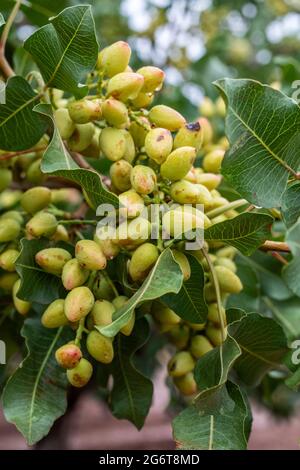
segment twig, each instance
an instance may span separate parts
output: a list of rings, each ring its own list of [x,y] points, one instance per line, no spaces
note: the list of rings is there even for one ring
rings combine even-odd
[[[110,178],[104,175],[101,175],[98,173],[96,171],[86,160],[80,153],[76,152],[71,152],[72,157],[75,162],[77,163],[80,168],[87,169],[93,171],[98,174],[101,178],[102,181],[106,186],[109,190],[111,187],[111,182]]]
[[[221,328],[222,343],[226,340],[226,327],[224,321],[224,319],[222,313],[222,304],[220,288],[219,283],[215,269],[208,253],[205,248],[202,248],[201,250],[207,262],[211,275],[216,295],[217,308],[219,320]]]
[[[266,240],[262,246],[261,244],[260,250],[265,251],[280,252],[284,252],[289,253],[290,251],[290,249],[287,243],[267,240],[267,242]]]
[[[117,288],[116,289],[115,285],[108,274],[106,270],[102,270],[101,273],[111,288],[114,293],[114,294],[117,298],[119,295]]]
[[[287,260],[279,253],[274,251],[273,252],[272,250],[271,255],[280,262],[285,265],[289,264]]]
[[[22,1],[23,0],[17,0],[8,18],[3,30],[0,41],[0,66],[6,77],[10,77],[15,75],[14,71],[8,62],[5,56],[5,49],[9,33],[21,5]]]
[[[97,221],[95,220],[91,220],[73,219],[65,219],[63,220],[59,220],[58,223],[64,225],[97,225]]]
[[[82,339],[82,335],[85,329],[85,318],[82,318],[79,323],[79,326],[76,333],[75,344],[76,346],[80,347],[81,339]]]
[[[80,153],[76,152],[71,152],[72,157],[73,159],[78,165],[81,168],[87,169],[95,171],[93,168]]]
[[[247,204],[249,204],[247,200],[243,199],[240,199],[229,203],[225,205],[214,209],[206,213],[207,217],[212,218],[216,217],[228,211],[229,210],[235,209],[243,206]]]
[[[7,160],[13,158],[17,156],[24,155],[31,153],[41,152],[42,151],[46,150],[47,147],[44,146],[44,147],[33,148],[26,150],[14,152],[11,152],[0,155],[0,161]]]

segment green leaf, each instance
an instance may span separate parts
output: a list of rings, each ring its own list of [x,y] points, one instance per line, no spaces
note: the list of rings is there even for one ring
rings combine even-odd
[[[67,8],[61,12],[58,16],[50,19],[50,24],[44,26],[32,34],[25,42],[24,47],[32,56],[39,67],[47,86],[55,87],[79,96],[86,94],[86,87],[79,86],[81,82],[94,66],[97,60],[98,46],[95,30],[95,26],[90,5],[81,5]]]
[[[85,191],[93,207],[96,208],[101,204],[107,203],[115,207],[119,207],[119,200],[117,196],[106,189],[102,182],[100,174],[94,171],[80,168],[78,166],[74,161],[64,145],[57,128],[54,123],[52,109],[50,105],[40,104],[35,109],[36,112],[44,115],[51,120],[51,124],[53,127],[53,135],[51,141],[42,158],[41,170],[45,173],[63,177],[79,184]]]
[[[16,74],[22,76],[26,78],[28,74],[32,71],[37,71],[38,69],[36,65],[32,59],[30,55],[24,48],[20,47],[15,50],[13,57],[14,70]]]
[[[283,280],[281,276],[282,264],[280,263],[272,257],[265,253],[258,251],[250,258],[244,258],[244,261],[250,265],[256,272],[259,278],[260,286],[262,294],[263,294],[277,300],[285,300],[291,298],[293,295]]]
[[[270,229],[273,218],[269,215],[257,213],[251,213],[245,212],[229,220],[215,224],[205,230],[205,240],[215,240],[222,241],[237,248],[242,254],[249,256],[267,239],[270,234]]]
[[[279,301],[274,300],[267,297],[263,297],[262,299],[268,309],[268,313],[271,313],[276,320],[282,327],[289,341],[296,339],[300,337],[300,326],[299,317],[300,305],[300,301],[299,297],[293,297],[290,299]]]
[[[152,270],[142,285],[138,290],[122,308],[116,311],[113,315],[113,321],[110,325],[103,327],[95,327],[101,333],[109,337],[114,337],[128,321],[133,310],[146,301],[157,299],[170,292],[177,293],[180,291],[183,280],[183,276],[180,267],[174,259],[170,249],[167,249],[163,251]]]
[[[151,406],[153,390],[152,382],[137,370],[133,362],[133,358],[136,351],[142,347],[149,338],[149,325],[146,319],[142,318],[136,322],[135,327],[132,334],[128,337],[121,334],[117,336],[114,343],[115,357],[111,367],[113,378],[113,386],[109,402],[114,416],[119,419],[126,419],[130,421],[139,429],[141,429]]]
[[[71,339],[66,329],[50,330],[43,327],[38,318],[30,318],[25,322],[22,334],[26,341],[28,355],[7,383],[3,396],[3,403],[4,413],[7,421],[15,424],[18,429],[26,439],[29,445],[33,445],[47,435],[55,420],[65,413],[67,405],[66,393],[67,389],[67,383],[65,371],[57,363],[54,356],[56,349]]]
[[[6,22],[2,14],[0,12],[0,33],[1,35],[4,26]]]
[[[197,408],[195,405],[191,405],[177,416],[173,422],[173,434],[177,449],[192,450],[246,450],[251,427],[251,412],[246,398],[237,385],[230,382],[225,387],[221,389],[222,396],[221,398],[215,394],[216,402],[212,401],[210,396],[205,404],[204,400],[201,409]]]
[[[298,390],[300,386],[300,368],[298,368],[292,375],[285,380],[285,384],[290,388],[293,390],[298,391]]]
[[[21,239],[21,251],[19,256],[16,261],[16,269],[21,279],[21,285],[17,296],[25,300],[47,305],[57,298],[65,297],[66,293],[62,285],[61,278],[46,272],[35,263],[35,254],[39,251],[50,246],[49,240],[43,239],[37,239],[33,240]]]
[[[269,370],[277,369],[287,351],[287,340],[284,332],[281,326],[272,319],[264,317],[256,313],[250,313],[237,322],[233,323],[228,329],[229,333],[236,341],[242,351],[242,355],[237,359],[234,366],[240,377],[247,385],[254,386],[258,384]]]
[[[290,185],[283,194],[281,210],[284,222],[288,228],[289,228],[296,223],[300,215],[300,182],[295,183]]]
[[[228,335],[226,341],[220,346],[213,349],[200,358],[197,362],[194,373],[199,390],[199,394],[196,400],[197,406],[202,399],[213,393],[218,389],[225,385],[228,379],[228,375],[233,365],[242,352],[235,339]]]
[[[234,307],[238,307],[246,311],[255,311],[259,310],[260,300],[260,286],[258,277],[257,273],[253,267],[249,264],[248,259],[242,256],[238,255],[234,260],[237,267],[237,274],[241,281],[243,286],[243,290],[238,294],[231,294],[228,299],[226,306],[227,308]]]
[[[206,321],[208,309],[204,297],[204,288],[205,280],[203,268],[201,264],[194,256],[186,254],[190,263],[191,271],[191,275],[189,279],[183,283],[180,291],[176,294],[167,294],[163,296],[162,301],[175,311],[183,320],[195,323],[205,323]]]
[[[288,230],[286,236],[286,240],[292,252],[293,258],[283,269],[282,276],[287,285],[294,294],[300,297],[300,234],[300,220]]]
[[[290,176],[298,170],[300,158],[300,109],[296,102],[279,91],[253,80],[241,79],[225,79],[214,82],[226,100],[228,107],[226,122],[226,133],[231,145],[222,164],[222,173],[230,184],[245,198],[255,205],[267,208],[279,207]]]
[[[223,396],[223,392],[220,392],[221,388],[226,384],[230,372],[235,362],[242,352],[234,338],[227,334],[227,337],[224,343],[210,351],[203,356],[197,361],[194,373],[195,379],[197,383],[199,392],[195,400],[195,404],[198,409],[202,409],[204,403],[206,407],[210,396],[213,401],[219,400]],[[245,314],[241,309],[230,309],[226,313],[228,324],[241,321]]]
[[[50,122],[53,127],[53,133],[52,138],[48,147],[44,153],[41,168],[44,173],[54,173],[60,170],[67,170],[78,169],[79,167],[72,158],[64,145],[63,141],[55,124],[52,108],[50,104],[40,104],[35,107],[34,111],[45,116],[47,118],[49,118]]]
[[[48,18],[52,17],[58,13],[70,3],[69,0],[51,0],[51,3],[47,1],[43,0],[30,0],[30,2],[22,4],[21,7],[22,11],[26,14],[26,16],[30,21],[32,23],[38,25],[42,25],[48,22]]]
[[[40,99],[40,95],[36,94],[24,78],[16,76],[10,78],[7,83],[6,90],[6,104],[0,104],[0,145],[2,150],[13,151],[21,151],[33,147],[41,138],[45,132],[48,126],[47,120],[33,111],[34,107]],[[20,131],[16,132],[17,128]]]

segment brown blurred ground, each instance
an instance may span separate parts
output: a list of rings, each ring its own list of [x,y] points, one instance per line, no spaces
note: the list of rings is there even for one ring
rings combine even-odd
[[[42,443],[39,448],[46,449],[64,448],[69,450],[74,449],[96,449],[100,450],[127,449],[157,450],[162,449],[174,449],[171,432],[170,417],[165,411],[168,400],[168,393],[161,379],[158,379],[152,410],[148,417],[144,428],[139,432],[130,423],[114,419],[105,406],[89,394],[82,395],[76,405],[74,410],[63,422],[53,437]],[[300,446],[300,414],[290,420],[276,420],[263,409],[253,406],[254,421],[252,434],[250,440],[249,449],[255,449],[264,450],[269,449],[286,450],[290,449],[299,450]],[[5,422],[1,411],[0,416],[0,450],[9,449],[28,449],[23,439],[13,426]]]

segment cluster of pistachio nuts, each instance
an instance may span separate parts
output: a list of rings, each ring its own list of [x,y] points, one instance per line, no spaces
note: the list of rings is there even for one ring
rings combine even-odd
[[[56,125],[68,149],[89,158],[90,162],[107,159],[110,163],[110,190],[118,196],[120,204],[118,227],[103,226],[94,231],[93,239],[86,239],[64,221],[63,201],[74,202],[74,209],[81,204],[81,194],[74,188],[50,189],[45,186],[36,186],[24,192],[9,188],[17,166],[28,183],[40,185],[45,177],[40,170],[40,142],[33,151],[33,157],[25,155],[9,160],[11,165],[0,168],[0,249],[0,289],[12,290],[15,308],[22,315],[28,314],[31,304],[17,296],[21,281],[15,271],[15,263],[19,254],[19,240],[24,236],[30,239],[45,237],[51,241],[50,246],[36,253],[35,261],[38,268],[60,278],[67,296],[55,300],[46,308],[40,320],[46,328],[57,328],[68,324],[74,331],[74,340],[56,350],[56,360],[66,370],[69,382],[76,387],[82,387],[91,379],[93,368],[90,358],[83,357],[84,351],[97,361],[108,365],[114,358],[114,338],[109,338],[100,333],[99,328],[110,324],[116,311],[122,307],[129,299],[116,289],[106,270],[107,264],[121,253],[127,257],[127,278],[135,290],[142,284],[166,246],[170,246],[183,274],[184,282],[188,281],[191,271],[184,244],[180,239],[184,227],[205,229],[213,224],[235,217],[237,212],[226,208],[228,201],[217,189],[221,182],[220,168],[228,143],[225,137],[215,138],[211,122],[204,116],[189,124],[180,113],[165,105],[151,105],[164,80],[164,72],[157,67],[145,66],[134,72],[129,65],[131,52],[128,44],[120,41],[100,51],[95,71],[88,76],[87,84],[91,93],[83,99],[67,98],[58,90],[53,89],[50,94]],[[205,295],[209,311],[207,324],[191,324],[182,321],[176,313],[158,301],[153,302],[151,312],[161,331],[167,333],[170,340],[178,350],[169,365],[169,372],[179,390],[184,394],[195,393],[196,385],[192,373],[196,359],[225,340],[226,334],[226,319],[224,307],[217,306],[215,288],[208,262],[201,250],[193,252],[202,264],[206,273]],[[240,292],[242,285],[235,271],[234,250],[215,242],[206,245],[221,290],[224,306],[228,294]],[[166,210],[159,216],[158,239],[151,239],[152,224],[145,215],[152,204],[163,205]],[[128,322],[119,334],[130,335],[136,322],[133,311]],[[59,242],[72,242],[75,246],[75,256],[65,247],[59,246]],[[220,99],[216,104],[219,114],[224,113]],[[88,196],[84,194],[87,204],[91,205]],[[42,145],[50,139],[45,135]],[[166,234],[168,238],[168,245],[163,241]],[[86,350],[81,344],[85,337]],[[204,210],[196,208],[200,203]]]
[[[219,282],[222,304],[220,310],[218,307],[216,293],[211,281],[211,276],[208,264],[201,252],[193,252],[202,264],[206,277],[206,282],[204,292],[208,310],[207,322],[203,323],[192,323],[184,321],[170,308],[157,301],[152,304],[152,314],[160,332],[165,333],[171,343],[175,346],[176,350],[168,365],[169,376],[173,378],[174,384],[183,395],[193,395],[198,390],[193,371],[197,360],[213,348],[222,344],[227,336],[226,314],[224,306],[229,295],[239,293],[242,289],[242,284],[236,273],[236,266],[233,260],[236,253],[235,247],[223,247],[209,255]],[[174,252],[175,258],[180,264],[186,280],[190,277],[190,271],[188,260],[184,254],[179,252]]]

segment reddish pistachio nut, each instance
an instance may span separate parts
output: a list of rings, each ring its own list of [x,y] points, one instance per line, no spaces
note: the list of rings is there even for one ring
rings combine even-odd
[[[101,150],[109,160],[113,161],[117,161],[123,158],[125,154],[126,148],[126,139],[124,134],[121,129],[111,128],[113,127],[107,127],[102,130],[100,134],[99,143]]]
[[[96,301],[90,314],[93,324],[99,326],[104,326],[109,325],[112,321],[112,316],[114,312],[116,309],[114,305],[110,302],[107,300],[102,299]]]
[[[134,327],[135,321],[135,311],[133,311],[130,316],[129,319],[125,325],[121,328],[120,332],[126,336],[128,336],[131,334]],[[116,309],[117,310],[123,307],[128,301],[128,297],[124,296],[121,295],[114,298],[112,302],[113,302],[113,304]]]
[[[194,376],[193,372],[190,372],[186,374],[186,375],[174,378],[174,383],[178,389],[183,395],[188,396],[193,395],[197,390],[197,384],[194,378]]]
[[[108,83],[107,92],[108,96],[111,96],[119,100],[124,102],[130,99],[135,99],[138,95],[142,88],[144,81],[144,77],[140,74],[129,72],[124,72],[113,76]]]
[[[168,337],[171,343],[175,345],[177,349],[184,349],[187,347],[190,337],[190,330],[188,325],[184,324],[178,324],[174,326],[168,331]]]
[[[80,388],[86,385],[90,380],[92,376],[93,370],[92,364],[87,360],[85,358],[81,358],[78,364],[72,369],[67,370],[67,377],[70,384],[77,388]]]
[[[57,361],[60,366],[66,369],[72,369],[77,366],[82,357],[82,353],[79,347],[74,344],[70,343],[62,346],[56,351],[55,356]]]
[[[41,321],[44,327],[49,328],[58,328],[62,326],[67,325],[69,322],[64,312],[64,299],[57,299],[51,303],[44,312],[42,316]]]
[[[70,322],[74,322],[78,321],[88,315],[88,313],[92,310],[94,303],[94,297],[92,293],[88,287],[82,286],[72,289],[68,294],[65,300],[64,309],[66,316]]]
[[[36,253],[35,258],[36,263],[46,271],[53,274],[61,275],[64,266],[72,257],[70,253],[66,250],[61,248],[46,248]]]
[[[135,190],[131,189],[131,190],[125,192],[119,195],[120,208],[120,212],[129,218],[134,218],[140,215],[142,212],[144,208],[144,201],[142,198]]]
[[[136,282],[144,280],[156,262],[159,256],[159,252],[156,246],[150,243],[144,243],[135,250],[130,260],[129,267],[129,273],[132,280]]]
[[[164,71],[156,67],[152,66],[145,66],[137,70],[137,73],[141,74],[144,78],[144,84],[142,90],[143,92],[147,93],[151,93],[160,89],[161,89],[165,76],[165,75]]]
[[[109,98],[103,102],[102,107],[102,111],[103,117],[109,125],[116,127],[122,127],[128,123],[128,111],[126,105],[122,102],[112,98]]]
[[[154,99],[154,95],[150,93],[146,93],[142,91],[137,95],[137,97],[130,101],[133,106],[134,107],[138,109],[142,108],[146,108],[151,105]]]
[[[239,293],[243,288],[243,286],[238,276],[230,269],[224,266],[215,266],[215,270],[220,286],[221,291],[228,293],[235,294]]]
[[[77,152],[81,152],[88,148],[92,141],[95,131],[95,127],[93,123],[90,122],[85,124],[76,124],[75,130],[71,136],[68,140],[68,145],[71,151]]]
[[[28,190],[23,194],[20,202],[23,209],[28,213],[33,214],[47,207],[51,200],[51,192],[49,188],[43,187],[35,187]]]
[[[175,377],[181,377],[185,375],[193,370],[195,365],[195,362],[190,352],[188,351],[181,351],[177,353],[176,353],[170,361],[169,360],[168,367],[168,371],[170,376]]]
[[[63,241],[68,242],[70,241],[68,232],[65,226],[60,224],[59,223],[54,234],[52,235],[51,240],[58,242],[59,241]]]
[[[3,243],[15,240],[19,235],[20,233],[21,228],[19,222],[13,219],[9,218],[10,219],[4,219],[0,220],[0,243]]]
[[[162,324],[173,325],[171,326],[177,325],[181,322],[181,318],[171,309],[163,304],[157,301],[153,301],[151,312],[156,321]]]
[[[150,130],[147,134],[145,140],[145,149],[148,156],[153,160],[160,165],[164,162],[172,150],[173,144],[173,140],[171,132],[167,129],[161,128],[156,128]]]
[[[143,147],[145,143],[145,139],[148,132],[148,127],[150,130],[150,124],[147,118],[141,115],[140,120],[140,121],[143,125],[143,126],[138,123],[134,121],[130,124],[129,131],[134,141],[135,145],[139,148]]]
[[[4,191],[6,189],[10,186],[13,177],[12,172],[10,169],[6,168],[0,168],[0,192]]]
[[[12,210],[6,212],[1,215],[0,220],[12,219],[19,223],[21,225],[23,225],[24,221],[24,219],[21,213],[16,210]]]
[[[223,324],[224,325],[226,325],[226,313],[225,308],[221,306],[219,310],[217,303],[212,303],[208,305],[208,314],[207,319],[214,324],[219,327]]]
[[[15,283],[19,280],[19,277],[17,273],[11,272],[7,272],[1,275],[0,276],[0,289],[4,291],[5,294],[11,294],[12,291]]]
[[[41,169],[41,165],[42,159],[37,159],[39,160],[34,161],[28,168],[26,172],[26,179],[31,183],[35,185],[40,185],[45,180],[46,176],[42,173]]]
[[[14,190],[7,189],[0,193],[0,209],[3,210],[9,209],[16,205],[20,200],[22,195],[22,191]]]
[[[157,178],[155,173],[153,169],[149,167],[142,165],[136,165],[132,169],[130,178],[132,187],[137,193],[146,195],[152,193],[156,186]]]
[[[208,97],[204,97],[201,104],[199,108],[199,111],[201,115],[207,118],[210,118],[214,116],[216,111],[215,106],[212,100]]]
[[[82,100],[70,102],[68,108],[69,114],[72,120],[77,124],[84,124],[88,123],[92,121],[99,120],[101,117],[101,106],[100,101],[96,99],[94,100],[82,99]]]
[[[213,349],[213,347],[209,340],[205,337],[207,336],[197,334],[197,335],[193,336],[191,340],[191,343],[190,350],[193,356],[197,359],[201,357],[211,350]]]
[[[221,175],[217,175],[213,173],[201,173],[203,174],[198,174],[196,177],[196,182],[205,186],[208,190],[212,190],[217,188],[221,182],[222,178],[222,176]]]
[[[71,290],[82,285],[87,281],[89,274],[89,270],[82,267],[77,259],[73,258],[66,262],[67,263],[63,266],[62,275],[62,282],[66,290]]]
[[[210,144],[213,138],[213,130],[212,126],[207,118],[203,117],[202,117],[198,119],[198,121],[202,130],[203,138],[203,146]]]
[[[106,226],[98,228],[94,236],[94,240],[100,247],[103,253],[107,260],[111,260],[117,256],[120,250],[120,249],[113,241],[115,237],[116,231],[114,227]]]
[[[181,180],[176,182],[171,185],[170,190],[170,195],[173,201],[177,202],[181,204],[196,204],[198,201],[199,191],[196,185],[185,180]]]
[[[224,334],[224,338],[221,328],[217,327],[212,323],[209,323],[206,329],[206,335],[210,341],[214,346],[219,346],[226,340],[227,334],[227,328],[225,328]]]
[[[126,145],[125,146],[125,152],[123,156],[124,160],[125,160],[130,163],[132,163],[134,160],[136,155],[135,144],[133,138],[130,133],[126,130],[122,130],[123,136],[124,136]]]
[[[51,189],[51,203],[63,210],[69,208],[70,205],[73,210],[79,207],[83,200],[81,192],[77,189],[73,188],[62,188],[58,189]]]
[[[131,52],[130,46],[126,42],[122,41],[118,41],[107,47],[100,52],[98,56],[97,67],[99,70],[103,70],[106,75],[110,77],[125,71],[128,66],[130,60]]]
[[[170,153],[165,161],[161,166],[160,171],[162,177],[168,179],[172,181],[177,181],[185,177],[186,175],[191,169],[196,157],[196,151],[194,147],[188,146],[179,148]]]
[[[110,170],[110,174],[111,180],[114,186],[118,191],[125,192],[131,188],[131,184],[130,177],[132,169],[133,168],[131,164],[125,160],[121,159],[111,165]]]
[[[79,263],[83,268],[91,270],[100,270],[105,269],[107,262],[102,250],[100,246],[95,241],[89,240],[81,240],[76,243],[75,249],[75,255]]]
[[[203,139],[203,133],[199,121],[195,121],[197,122],[187,124],[179,129],[175,137],[174,142],[174,149],[186,146],[192,146],[198,151],[201,147]]]
[[[224,158],[225,151],[222,149],[216,149],[206,154],[203,160],[203,167],[206,172],[217,173],[221,172],[220,171],[222,162]]]
[[[181,269],[183,275],[184,281],[186,281],[190,278],[191,274],[191,269],[189,261],[186,255],[183,253],[177,250],[172,250],[172,253],[176,261],[179,265]]]
[[[12,293],[14,306],[19,314],[26,316],[28,312],[29,312],[31,307],[31,303],[27,301],[20,299],[17,295],[21,284],[21,280],[19,278],[13,285],[12,289]],[[0,282],[0,286],[2,287],[1,284]]]
[[[142,217],[138,217],[128,222],[124,222],[120,224],[116,231],[115,235],[112,242],[120,246],[125,246],[130,249],[135,247],[143,243],[149,239],[150,234],[151,230],[151,226],[150,222],[146,219]]]
[[[89,354],[95,359],[99,362],[106,364],[111,363],[114,357],[113,340],[112,338],[108,338],[103,335],[97,331],[94,330],[89,333],[87,337],[87,341],[86,343]]]
[[[152,108],[149,113],[149,118],[152,123],[159,127],[167,129],[171,131],[175,131],[179,130],[183,126],[184,126],[186,122],[183,116],[174,109],[164,105],[157,105]]]
[[[59,108],[54,111],[54,116],[55,122],[62,139],[65,140],[69,139],[75,130],[75,124],[73,120],[71,118],[68,109],[64,108]]]
[[[0,258],[0,266],[3,270],[11,272],[13,272],[16,270],[15,265],[16,259],[17,259],[19,255],[19,251],[13,248],[10,248],[1,253]]]
[[[54,215],[46,212],[38,212],[30,219],[26,225],[26,231],[29,236],[38,238],[41,237],[51,237],[56,231],[58,223]]]

